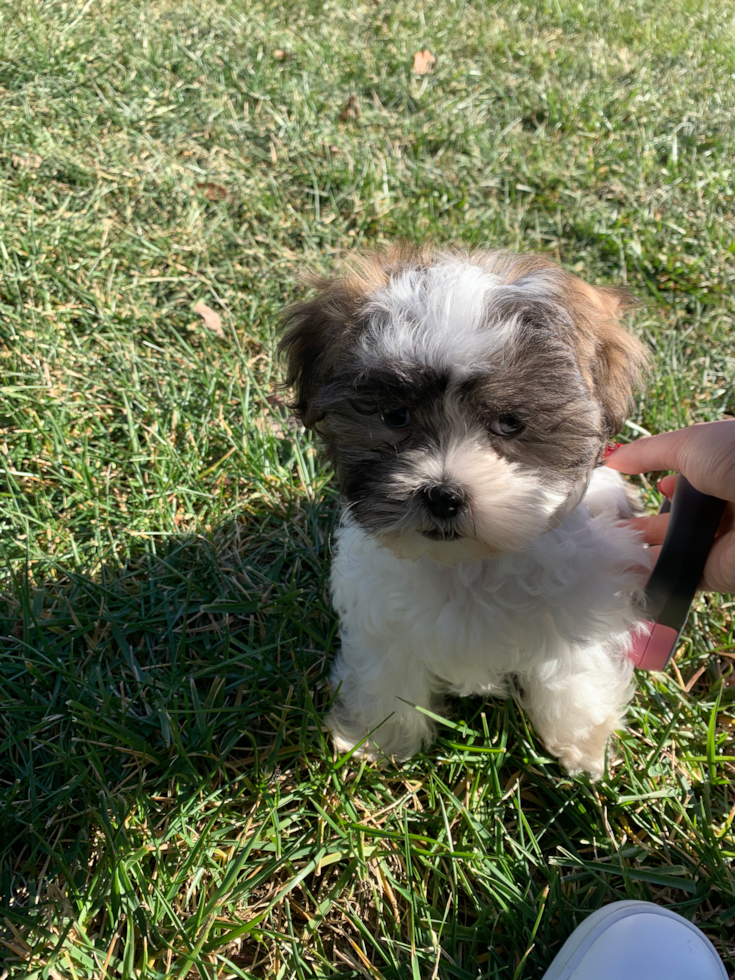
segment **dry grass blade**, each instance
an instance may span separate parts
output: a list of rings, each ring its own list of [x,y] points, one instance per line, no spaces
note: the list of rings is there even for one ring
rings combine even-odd
[[[43,161],[40,155],[30,153],[32,154],[14,155],[11,158],[12,166],[16,169],[30,169],[35,170],[39,169]]]

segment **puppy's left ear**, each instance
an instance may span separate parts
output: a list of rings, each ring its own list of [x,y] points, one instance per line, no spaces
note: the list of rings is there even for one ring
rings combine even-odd
[[[583,364],[596,396],[603,410],[608,437],[620,431],[633,404],[634,393],[640,388],[644,374],[650,363],[650,356],[643,344],[620,324],[622,314],[638,305],[636,301],[626,290],[606,287],[594,287],[577,279],[575,286],[575,318],[584,339],[581,352]]]
[[[312,279],[318,291],[314,298],[291,305],[284,313],[283,322],[288,329],[279,344],[278,351],[285,358],[287,374],[284,385],[293,389],[296,398],[291,407],[306,427],[312,427],[323,417],[318,404],[318,392],[338,368],[343,338],[355,314],[355,302],[342,279]]]

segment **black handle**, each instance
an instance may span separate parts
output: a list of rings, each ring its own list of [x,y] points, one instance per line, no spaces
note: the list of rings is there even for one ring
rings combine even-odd
[[[705,563],[721,520],[726,503],[718,498],[698,492],[683,476],[679,475],[670,506],[670,516],[661,552],[645,589],[645,615],[651,633],[635,638],[632,657],[637,666],[647,669],[661,670],[666,666],[676,648],[702,575]],[[669,511],[666,500],[660,513]]]
[[[725,507],[725,501],[698,491],[680,474],[670,505],[670,516],[664,542],[658,559],[645,590],[647,615],[656,621],[679,630],[684,626]]]

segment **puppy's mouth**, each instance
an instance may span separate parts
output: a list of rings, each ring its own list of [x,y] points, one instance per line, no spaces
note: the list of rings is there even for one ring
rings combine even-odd
[[[455,530],[443,531],[439,529],[432,529],[430,530],[425,530],[420,532],[423,536],[433,541],[453,541],[460,540],[463,536]]]

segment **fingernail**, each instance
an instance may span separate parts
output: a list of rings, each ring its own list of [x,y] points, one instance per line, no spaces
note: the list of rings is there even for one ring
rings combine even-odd
[[[622,444],[620,443],[608,443],[602,453],[601,457],[602,461],[605,461],[612,457],[612,456]]]

